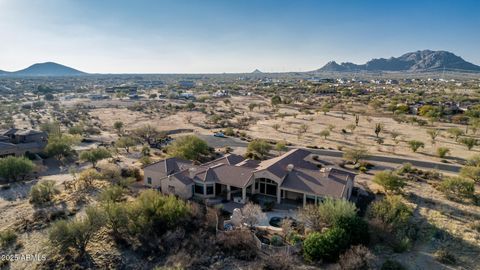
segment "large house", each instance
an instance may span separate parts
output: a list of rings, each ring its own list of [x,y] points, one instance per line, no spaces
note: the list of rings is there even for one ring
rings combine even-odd
[[[269,197],[278,204],[285,202],[300,204],[316,203],[327,197],[350,199],[352,191],[355,174],[335,168],[320,168],[313,161],[311,152],[301,149],[294,149],[280,156],[268,160],[260,161],[246,159],[237,155],[231,154],[207,163],[196,165],[189,161],[176,158],[168,158],[144,167],[144,182],[146,186],[157,189],[166,194],[173,194],[186,199],[194,197],[207,199],[219,197],[241,203],[246,203],[250,197],[257,194],[264,197]]]
[[[46,133],[41,131],[18,129],[13,128],[6,130],[0,130],[0,157],[13,156],[21,156],[30,153],[38,153],[43,151],[47,143],[47,139],[48,137]]]

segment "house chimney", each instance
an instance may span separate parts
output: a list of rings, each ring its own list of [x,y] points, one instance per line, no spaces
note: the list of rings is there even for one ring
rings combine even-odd
[[[287,167],[287,171],[291,172],[294,168],[294,165],[292,164],[288,164]]]
[[[196,168],[192,167],[188,169],[190,178],[192,178],[192,180],[195,176],[196,172]]]

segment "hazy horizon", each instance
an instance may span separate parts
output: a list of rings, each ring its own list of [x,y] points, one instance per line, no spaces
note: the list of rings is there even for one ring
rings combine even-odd
[[[363,63],[373,58],[399,56],[407,52],[427,49],[450,51],[474,64],[480,64],[478,49],[480,36],[474,34],[480,27],[480,19],[476,13],[480,6],[477,1],[403,1],[399,3],[380,1],[225,1],[71,1],[49,0],[39,2],[0,0],[0,29],[3,35],[0,47],[0,70],[11,71],[23,69],[35,63],[46,62],[55,62],[89,73],[242,73],[258,69],[265,72],[308,71],[319,68],[329,61]]]

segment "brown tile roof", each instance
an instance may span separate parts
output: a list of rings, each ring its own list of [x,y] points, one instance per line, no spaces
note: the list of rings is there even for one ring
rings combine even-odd
[[[189,170],[187,169],[182,171],[181,171],[170,176],[171,177],[176,179],[183,183],[185,185],[189,185],[193,183],[193,182],[189,175]]]
[[[270,172],[280,178],[284,178],[288,172],[287,167],[289,164],[293,164],[295,168],[296,167],[314,170],[318,168],[313,164],[304,160],[308,156],[312,153],[308,151],[303,149],[292,149],[284,154],[275,158],[274,158],[260,162],[257,168],[257,171],[266,170]]]
[[[149,165],[143,169],[154,170],[160,173],[165,177],[172,174],[177,173],[184,170],[195,166],[189,161],[177,158],[167,158],[167,159],[156,162]]]
[[[212,168],[212,170],[216,178],[216,181],[222,184],[229,185],[237,187],[245,187],[253,175],[254,169],[245,167],[228,165],[220,165]]]

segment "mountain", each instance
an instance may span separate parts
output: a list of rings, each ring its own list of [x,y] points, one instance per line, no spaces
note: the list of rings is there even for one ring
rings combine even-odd
[[[18,71],[10,72],[0,71],[0,75],[15,76],[75,76],[86,75],[87,73],[59,64],[52,62],[48,62],[44,63],[39,63],[32,65],[29,67]]]
[[[263,72],[258,69],[256,69],[251,73],[254,74],[262,74]]]
[[[322,72],[338,72],[361,71],[385,71],[420,72],[443,71],[443,70],[465,72],[480,72],[480,66],[475,65],[450,52],[444,51],[438,51],[424,50],[422,51],[410,52],[398,57],[373,59],[364,64],[360,65],[347,62],[339,64],[334,61],[328,62],[325,66],[315,71]]]

